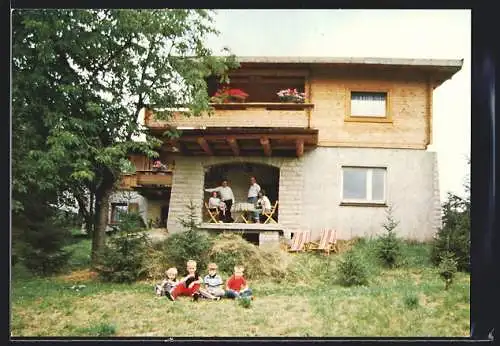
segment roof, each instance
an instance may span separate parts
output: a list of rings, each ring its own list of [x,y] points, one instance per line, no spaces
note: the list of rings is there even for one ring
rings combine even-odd
[[[285,56],[240,56],[236,58],[242,67],[253,67],[269,65],[298,65],[331,67],[346,65],[353,65],[371,67],[379,67],[423,71],[434,77],[434,87],[436,87],[452,77],[456,73],[462,69],[464,59],[420,59],[398,58],[357,57],[309,57],[305,56],[301,57]]]
[[[281,63],[294,64],[356,64],[379,65],[417,66],[455,67],[460,69],[463,64],[463,59],[419,59],[397,58],[356,57],[302,57],[280,56],[240,56],[236,59],[241,63],[270,63],[277,64]]]

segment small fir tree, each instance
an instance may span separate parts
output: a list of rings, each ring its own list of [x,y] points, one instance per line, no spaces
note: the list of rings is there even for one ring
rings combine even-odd
[[[399,220],[397,222],[393,216],[393,210],[390,205],[386,210],[386,221],[382,225],[385,231],[385,233],[379,237],[377,242],[376,253],[377,257],[381,262],[385,266],[391,268],[397,265],[398,261],[401,256],[401,247],[400,240],[397,238],[395,230],[399,224]]]
[[[444,280],[445,284],[445,290],[447,290],[452,283],[455,275],[457,271],[458,264],[454,254],[450,251],[445,251],[441,256],[440,265],[439,263],[438,269],[440,277]]]

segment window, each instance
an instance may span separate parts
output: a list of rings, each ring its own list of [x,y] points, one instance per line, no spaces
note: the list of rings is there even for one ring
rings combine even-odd
[[[111,218],[110,223],[118,223],[121,219],[122,215],[127,214],[128,210],[128,208],[127,203],[112,203],[111,212]]]
[[[357,121],[376,121],[374,122],[383,121],[390,121],[390,115],[388,110],[389,94],[387,91],[350,91],[349,94],[350,95],[348,105],[346,120]]]
[[[385,204],[386,178],[386,168],[353,167],[342,167],[342,203],[366,203]]]

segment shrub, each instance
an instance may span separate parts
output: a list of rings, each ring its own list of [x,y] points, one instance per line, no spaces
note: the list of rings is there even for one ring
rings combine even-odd
[[[413,294],[406,294],[403,298],[404,305],[409,309],[413,309],[419,306],[419,299],[417,295]]]
[[[13,213],[12,228],[13,262],[20,262],[32,273],[38,275],[50,275],[60,272],[65,268],[72,253],[64,248],[71,237],[70,232],[58,221],[57,214],[55,209],[39,201],[34,196],[33,200],[26,202],[23,213]]]
[[[445,290],[447,290],[452,283],[454,276],[457,271],[457,262],[455,256],[452,252],[444,252],[441,257],[440,263],[438,269],[440,277],[444,280],[445,284]]]
[[[238,299],[238,304],[244,308],[250,308],[251,306],[251,298],[249,297],[242,297]]]
[[[452,252],[457,262],[457,269],[461,271],[470,271],[470,202],[468,197],[464,199],[458,196],[449,193],[447,200],[443,205],[443,227],[439,229],[432,244],[431,253],[431,262],[438,267],[445,252]]]
[[[235,264],[243,264],[245,268],[245,276],[252,279],[264,277],[279,281],[286,277],[288,273],[287,268],[291,260],[290,255],[284,251],[280,250],[279,247],[258,247],[247,241],[237,234],[224,232],[215,237],[213,245],[209,253],[210,260],[218,264],[219,271],[226,274],[232,274]]]
[[[125,214],[117,229],[116,234],[111,235],[107,240],[106,246],[99,259],[99,265],[97,269],[100,279],[104,281],[126,283],[130,283],[138,279],[144,275],[143,262],[148,249],[150,246],[150,241],[139,221],[140,215],[134,213],[129,214]]]
[[[185,268],[187,260],[192,259],[197,262],[198,270],[204,270],[208,262],[208,255],[211,245],[211,238],[204,232],[200,231],[196,216],[196,207],[191,200],[189,205],[187,205],[188,213],[186,218],[179,219],[186,231],[173,234],[164,241],[161,250],[164,255],[166,267],[176,266],[180,272]]]
[[[368,282],[368,274],[366,269],[363,263],[357,255],[352,251],[350,251],[345,254],[343,259],[340,262],[338,266],[338,280],[341,285],[345,286],[366,285]]]
[[[377,240],[376,253],[377,257],[381,262],[385,266],[391,268],[397,265],[397,263],[401,256],[401,246],[400,241],[397,237],[395,231],[396,227],[398,226],[399,222],[395,220],[392,214],[392,207],[388,207],[386,210],[386,220],[382,225],[385,230],[385,234],[379,236]]]

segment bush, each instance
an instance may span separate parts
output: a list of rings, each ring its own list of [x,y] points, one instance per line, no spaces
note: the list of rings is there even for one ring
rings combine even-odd
[[[404,305],[409,309],[413,309],[419,306],[419,299],[417,295],[413,294],[406,294],[403,299]]]
[[[441,257],[440,263],[438,269],[440,277],[444,280],[445,284],[445,290],[447,290],[452,283],[454,276],[457,271],[457,262],[455,256],[452,252],[444,252]]]
[[[431,261],[435,266],[439,266],[442,258],[448,252],[452,252],[457,262],[457,269],[461,271],[470,271],[470,202],[468,198],[464,199],[455,195],[449,193],[447,201],[443,205],[443,227],[438,231],[432,244],[431,253]]]
[[[161,247],[165,262],[165,268],[175,266],[181,274],[185,268],[187,260],[192,259],[197,262],[198,271],[202,271],[208,263],[208,255],[211,245],[211,238],[204,232],[200,231],[196,216],[196,207],[192,201],[187,205],[188,213],[186,218],[178,219],[186,230],[183,232],[176,233],[168,237],[163,243]]]
[[[150,248],[150,241],[139,221],[140,215],[132,213],[124,215],[122,220],[117,228],[117,232],[108,238],[106,244],[105,248],[99,259],[99,265],[97,269],[100,279],[104,281],[124,283],[130,283],[142,277],[145,273],[143,266],[143,262],[148,249]]]
[[[377,257],[385,267],[393,268],[397,263],[401,256],[401,245],[400,241],[397,237],[395,231],[396,227],[398,226],[399,222],[395,220],[392,214],[392,208],[388,207],[386,210],[386,220],[382,226],[385,230],[385,234],[381,235],[377,240],[376,253]]]
[[[215,237],[213,246],[210,250],[209,255],[210,261],[217,263],[220,272],[228,275],[233,273],[235,264],[242,264],[245,268],[245,276],[250,279],[261,278],[270,278],[277,281],[281,281],[288,273],[287,267],[291,260],[290,255],[276,247],[258,247],[247,241],[237,234],[224,232]]]
[[[31,273],[38,275],[49,275],[61,272],[65,268],[72,253],[63,248],[69,241],[71,234],[63,225],[58,222],[55,209],[45,204],[37,201],[35,196],[33,199],[25,203],[24,210],[22,213],[13,213],[12,227],[13,263],[21,262]]]
[[[341,260],[338,266],[338,280],[341,285],[345,286],[366,285],[368,282],[368,274],[366,269],[363,263],[360,259],[353,251],[348,251],[344,256],[343,260]]]

